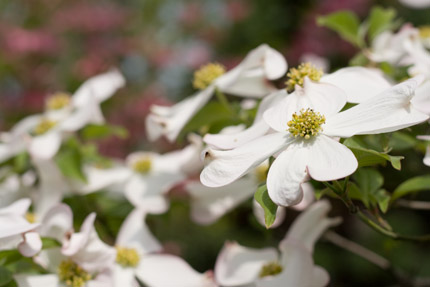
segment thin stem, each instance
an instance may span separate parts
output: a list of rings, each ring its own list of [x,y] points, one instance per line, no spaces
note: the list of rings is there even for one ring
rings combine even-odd
[[[365,259],[374,264],[382,269],[387,270],[391,268],[391,263],[386,259],[370,250],[369,250],[362,246],[354,242],[347,239],[332,231],[329,231],[324,234],[324,238],[330,242],[351,252]]]
[[[378,232],[386,236],[396,240],[412,241],[417,242],[425,242],[430,241],[430,234],[426,235],[418,236],[414,236],[402,235],[386,229],[376,223],[372,220],[366,215],[362,212],[358,210],[357,214],[361,220],[373,229]]]
[[[221,92],[217,87],[215,90],[215,94],[218,100],[225,108],[229,110],[229,112],[233,113],[233,111],[231,107],[227,98],[223,92]]]
[[[398,206],[412,209],[423,210],[430,210],[430,202],[418,201],[406,200],[402,199],[398,199],[395,203],[396,206]]]

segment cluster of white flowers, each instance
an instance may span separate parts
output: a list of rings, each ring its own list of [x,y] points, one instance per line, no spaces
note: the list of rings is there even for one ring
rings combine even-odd
[[[351,149],[343,144],[344,139],[359,135],[389,133],[428,121],[430,113],[430,66],[429,37],[422,37],[418,28],[406,25],[396,33],[387,31],[378,35],[364,53],[375,67],[345,67],[327,75],[309,61],[289,70],[287,62],[281,53],[264,44],[249,52],[242,62],[228,72],[224,66],[212,62],[195,72],[193,86],[200,91],[171,107],[154,105],[145,121],[148,138],[153,141],[163,137],[172,142],[178,139],[186,126],[215,94],[226,109],[231,108],[226,96],[245,97],[232,113],[255,114],[250,121],[235,125],[226,124],[216,130],[200,129],[200,135],[191,132],[187,136],[189,144],[181,149],[162,154],[149,151],[132,152],[125,160],[109,159],[107,164],[97,153],[82,159],[71,173],[67,155],[73,154],[81,144],[79,132],[90,126],[102,126],[105,122],[100,105],[126,84],[118,69],[90,78],[74,94],[56,93],[47,99],[44,113],[24,118],[9,131],[0,133],[0,263],[7,266],[10,252],[15,250],[14,256],[30,257],[38,269],[28,272],[17,272],[13,277],[19,287],[56,286],[80,287],[87,286],[169,286],[197,287],[214,286],[326,286],[330,280],[327,271],[314,263],[312,255],[315,243],[327,229],[340,223],[340,218],[327,217],[331,205],[326,199],[316,201],[313,185],[309,181],[325,182],[338,180],[352,175],[360,165]],[[199,224],[209,225],[254,195],[258,188],[266,186],[271,203],[278,206],[272,228],[280,225],[286,216],[286,206],[302,212],[290,227],[278,250],[271,247],[260,249],[244,247],[235,242],[226,242],[218,256],[213,272],[199,273],[180,257],[164,253],[162,245],[152,234],[145,222],[146,215],[164,213],[169,210],[169,191],[179,185],[189,193],[192,220]],[[123,197],[134,207],[122,223],[114,244],[110,245],[100,239],[95,228],[96,212],[89,213],[78,232],[74,230],[73,210],[63,201],[72,195],[82,196],[102,191],[114,198]],[[397,67],[408,67],[409,78],[397,83],[376,67],[381,61]],[[265,206],[254,199],[254,213],[259,224],[265,225]],[[274,81],[287,75],[286,88],[277,89]],[[423,161],[430,166],[430,148]],[[17,167],[21,161],[30,166],[26,168]],[[429,135],[420,138],[430,140]]]

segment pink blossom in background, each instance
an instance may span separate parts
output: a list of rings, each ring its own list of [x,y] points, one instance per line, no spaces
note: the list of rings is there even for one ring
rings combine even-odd
[[[110,4],[108,5],[100,5],[90,4],[83,2],[63,7],[54,14],[52,23],[56,29],[63,30],[70,30],[68,29],[91,32],[98,32],[107,31],[119,27],[124,24],[127,17],[127,11],[118,6]]]
[[[202,43],[194,43],[189,46],[185,47],[179,52],[177,56],[177,60],[182,62],[183,64],[191,69],[197,69],[201,66],[209,62],[212,56],[212,52],[210,48],[206,45]]]
[[[195,25],[202,20],[202,15],[203,13],[201,3],[195,2],[191,2],[189,3],[184,3],[184,4],[181,8],[178,15],[178,22],[182,25],[186,27],[190,27]]]
[[[59,49],[59,45],[58,41],[52,33],[39,29],[29,30],[17,27],[12,27],[4,26],[0,28],[1,34],[2,32],[4,49],[9,53],[13,55],[22,55],[32,53],[46,54],[55,53]]]
[[[252,10],[250,6],[247,2],[240,0],[236,0],[232,1],[229,1],[226,5],[226,14],[230,20],[234,21],[232,22],[237,22],[242,20],[249,16],[249,15],[251,11]]]

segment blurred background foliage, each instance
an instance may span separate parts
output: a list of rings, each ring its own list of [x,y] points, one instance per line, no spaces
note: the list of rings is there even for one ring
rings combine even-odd
[[[123,126],[130,131],[127,139],[113,138],[97,142],[103,154],[122,158],[132,151],[140,149],[155,149],[163,152],[175,147],[164,142],[150,143],[145,139],[144,119],[151,104],[175,102],[193,93],[191,83],[193,71],[203,64],[215,60],[230,68],[237,64],[249,50],[264,42],[284,53],[290,66],[296,66],[305,54],[312,53],[329,59],[332,70],[345,66],[357,50],[333,32],[316,25],[315,18],[338,10],[352,10],[363,19],[374,5],[395,8],[402,20],[416,25],[429,24],[430,10],[417,11],[403,7],[395,0],[378,1],[364,0],[306,0],[300,1],[266,0],[116,0],[85,1],[81,0],[1,0],[0,8],[0,130],[7,130],[19,119],[29,114],[40,112],[43,108],[45,96],[57,91],[73,92],[85,79],[113,67],[118,67],[127,78],[127,86],[103,105],[108,122]],[[150,216],[147,221],[156,236],[164,243],[166,250],[181,255],[198,271],[213,269],[216,257],[225,240],[237,240],[240,244],[255,247],[276,246],[298,213],[292,210],[287,211],[287,219],[279,228],[268,230],[258,224],[252,214],[252,201],[247,202],[211,226],[200,227],[189,220],[190,209],[187,197],[178,186],[173,192],[171,210],[164,215]],[[373,231],[347,212],[343,204],[335,202],[332,214],[344,216],[344,223],[336,230],[346,237],[351,238],[392,261],[395,267],[400,267],[414,276],[430,276],[429,245],[420,245],[388,239]],[[315,250],[316,263],[326,268],[332,276],[330,286],[389,286],[397,282],[394,277],[362,259],[321,239]],[[84,201],[79,197],[70,197],[65,201],[73,207],[78,225],[91,210],[99,211],[97,227],[106,241],[112,240],[125,216],[131,208],[127,203],[111,199],[100,193],[86,196]],[[388,166],[379,169],[385,177],[384,188],[391,192],[403,181],[415,175],[428,173],[430,169],[421,163],[423,148],[415,151],[394,152],[404,156],[402,173]],[[398,208],[389,211],[386,218],[396,231],[408,234],[430,234],[429,211],[419,212]],[[427,134],[428,128],[418,127],[413,134]],[[416,198],[430,200],[430,196],[420,193]]]

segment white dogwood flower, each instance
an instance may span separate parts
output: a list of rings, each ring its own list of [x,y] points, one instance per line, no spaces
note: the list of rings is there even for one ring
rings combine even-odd
[[[60,147],[63,138],[68,133],[77,131],[89,123],[93,123],[98,124],[103,123],[104,119],[100,107],[100,103],[113,95],[115,91],[124,85],[124,77],[116,70],[112,70],[106,73],[96,76],[83,83],[73,96],[63,93],[55,94],[47,99],[45,113],[31,116],[24,118],[13,127],[10,132],[0,134],[0,163],[27,149],[33,155],[42,158],[52,158],[57,152]]]
[[[150,140],[156,140],[164,135],[169,141],[174,141],[188,121],[208,102],[217,89],[222,92],[244,97],[260,98],[275,90],[268,81],[277,79],[281,77],[285,74],[287,68],[287,64],[283,56],[275,50],[264,44],[251,51],[240,64],[228,72],[219,64],[208,64],[195,73],[194,87],[200,91],[180,102],[170,107],[160,106],[155,105],[151,107],[151,113],[146,120],[146,125],[148,136]]]
[[[290,228],[284,239],[279,245],[280,254],[275,248],[254,249],[241,246],[236,243],[226,242],[217,259],[214,272],[216,282],[222,286],[239,286],[296,287],[311,287],[326,286],[329,281],[329,275],[323,268],[314,265],[312,257],[313,247],[315,243],[325,230],[340,223],[340,218],[328,218],[327,215],[330,209],[330,205],[328,201],[323,200],[313,204],[296,219]]]
[[[416,77],[395,86],[374,97],[343,112],[339,112],[346,103],[339,98],[322,98],[318,101],[314,100],[302,105],[292,102],[288,96],[279,104],[265,112],[264,119],[269,126],[276,132],[258,138],[233,150],[222,151],[211,149],[205,152],[204,157],[208,163],[202,172],[200,178],[203,184],[210,187],[217,187],[227,185],[246,174],[272,155],[277,157],[268,171],[267,186],[270,197],[277,204],[283,206],[295,205],[300,202],[303,196],[300,186],[309,176],[318,181],[327,181],[339,179],[350,175],[357,169],[358,163],[353,153],[345,146],[338,142],[337,138],[345,138],[360,134],[373,134],[391,132],[423,122],[429,118],[426,114],[417,111],[411,102],[416,88],[422,81],[423,77]]]

